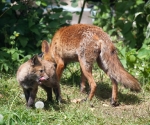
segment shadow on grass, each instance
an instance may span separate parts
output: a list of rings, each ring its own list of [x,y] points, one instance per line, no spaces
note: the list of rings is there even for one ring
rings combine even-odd
[[[77,70],[73,71],[72,69],[74,66],[74,64],[69,65],[72,67],[66,68],[68,69],[64,72],[63,73],[63,77],[61,79],[61,83],[69,86],[75,86],[79,88],[80,84],[81,76],[80,70]],[[111,85],[108,85],[110,84],[103,82],[105,83],[99,82],[97,85],[97,87],[95,95],[98,99],[103,100],[109,99],[110,101],[112,94],[112,90]],[[127,105],[130,104],[138,104],[136,103],[140,102],[140,100],[137,95],[133,92],[130,92],[124,93],[120,91],[118,93],[118,101],[121,102],[122,102]],[[86,93],[89,93],[90,88],[89,87],[88,83],[86,83]],[[118,89],[120,86],[119,84]],[[80,88],[79,91],[80,93]],[[69,70],[69,74],[68,72]]]
[[[99,100],[104,100],[109,99],[110,101],[112,94],[112,89],[110,85],[106,83],[98,83],[97,86],[96,92],[95,94],[96,98],[101,99]],[[134,92],[124,93],[126,94],[119,92],[118,93],[118,101],[121,102],[122,102],[127,105],[132,104],[136,104],[141,101],[140,100],[137,96],[136,96]],[[78,74],[74,73],[74,75],[73,73],[69,79],[62,79],[63,84],[70,86],[76,85],[74,86],[78,87],[81,85],[79,85],[80,81],[80,76]],[[88,83],[86,83],[87,87],[86,85],[86,93],[89,93],[90,88],[89,87]],[[118,88],[120,87],[119,85]],[[80,93],[80,88],[79,91]],[[125,87],[124,89],[126,89]]]
[[[44,109],[49,111],[52,110],[58,111],[61,110],[67,106],[65,105],[71,103],[67,100],[62,99],[64,100],[60,103],[58,102],[57,102],[54,98],[52,102],[48,101],[43,98],[38,98],[35,100],[39,100],[43,102],[44,102]]]
[[[61,83],[69,86],[75,86],[79,87],[80,85],[81,77],[78,73],[78,71],[75,72],[73,72],[68,78],[67,76],[63,78],[61,78]]]
[[[103,100],[107,99],[111,99],[112,93],[112,89],[110,85],[105,83],[101,83],[97,84],[97,87],[95,95],[98,99]],[[136,104],[141,101],[140,100],[137,96],[136,96],[134,92],[129,93],[131,92],[125,94],[120,92],[118,92],[118,101],[121,102],[122,102],[127,105],[132,104]]]

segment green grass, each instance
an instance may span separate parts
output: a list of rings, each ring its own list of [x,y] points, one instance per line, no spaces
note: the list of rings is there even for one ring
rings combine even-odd
[[[149,125],[150,123],[150,93],[146,90],[144,86],[142,86],[143,90],[139,93],[133,93],[119,85],[119,92],[118,99],[121,105],[117,107],[111,107],[110,105],[111,89],[111,85],[110,81],[107,76],[102,73],[99,69],[95,67],[93,71],[93,75],[98,86],[94,97],[91,103],[94,105],[94,108],[91,108],[89,102],[84,102],[77,104],[70,101],[77,98],[83,98],[87,97],[87,94],[81,94],[79,90],[80,75],[79,66],[75,64],[71,64],[63,73],[61,81],[61,85],[62,97],[66,100],[65,103],[59,104],[55,103],[51,104],[45,103],[45,109],[27,109],[25,105],[25,98],[22,96],[23,92],[16,80],[15,75],[0,75],[0,114],[4,115],[3,121],[0,121],[0,125],[2,124],[7,125]],[[44,102],[46,99],[46,94],[40,87],[38,93],[36,101],[40,100]]]

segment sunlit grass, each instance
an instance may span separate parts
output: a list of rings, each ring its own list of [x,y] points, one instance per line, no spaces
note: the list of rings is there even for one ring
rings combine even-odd
[[[3,120],[0,121],[0,125],[52,125],[110,125],[148,125],[150,122],[150,96],[149,92],[144,89],[139,93],[133,93],[119,85],[119,92],[118,99],[121,105],[117,107],[111,107],[110,105],[111,89],[111,85],[110,81],[107,76],[102,73],[100,69],[99,69],[94,66],[93,75],[98,86],[94,97],[92,101],[93,102],[84,102],[76,104],[71,102],[71,100],[79,98],[87,98],[87,93],[81,94],[79,90],[80,77],[79,64],[71,64],[64,72],[61,81],[61,86],[62,96],[64,100],[65,98],[65,103],[59,104],[55,103],[51,104],[45,103],[46,98],[46,94],[40,87],[37,95],[36,102],[40,101],[44,102],[44,109],[35,109],[37,108],[32,109],[26,108],[24,95],[22,90],[16,80],[15,75],[10,75],[6,74],[0,76],[0,113],[3,117]],[[94,108],[90,108],[90,103],[94,104]]]

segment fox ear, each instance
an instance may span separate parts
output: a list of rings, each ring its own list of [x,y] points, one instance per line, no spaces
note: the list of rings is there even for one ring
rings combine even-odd
[[[40,64],[40,62],[37,55],[34,56],[30,59],[31,65],[32,66],[39,64]]]
[[[49,44],[45,39],[42,43],[42,52],[44,53],[48,53],[49,51]]]

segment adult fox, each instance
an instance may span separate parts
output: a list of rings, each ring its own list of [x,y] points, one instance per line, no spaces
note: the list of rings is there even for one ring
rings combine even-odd
[[[59,81],[60,79],[63,71],[66,64],[73,61],[77,61],[80,63],[81,73],[81,90],[82,92],[85,88],[85,83],[87,78],[91,90],[88,97],[90,101],[94,95],[96,87],[96,84],[93,78],[92,73],[92,68],[94,61],[97,61],[98,66],[109,76],[112,82],[112,92],[111,105],[116,106],[118,105],[117,100],[118,87],[118,83],[120,82],[126,87],[138,92],[141,88],[139,83],[138,80],[128,73],[123,67],[119,59],[118,58],[116,49],[107,33],[106,33],[100,28],[96,26],[84,24],[76,24],[66,27],[64,27],[58,30],[55,34],[50,45],[49,45],[47,41],[44,40],[42,43],[42,51],[44,54],[44,59],[50,61],[51,61],[57,64],[56,73]]]

